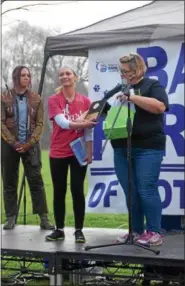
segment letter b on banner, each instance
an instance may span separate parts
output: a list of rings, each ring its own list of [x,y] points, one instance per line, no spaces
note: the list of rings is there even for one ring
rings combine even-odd
[[[163,69],[166,67],[168,60],[167,55],[164,49],[158,46],[154,46],[152,47],[142,48],[138,48],[137,51],[137,53],[141,55],[143,58],[147,66],[147,69],[146,76],[150,77],[153,76],[157,77],[160,82],[166,89],[168,81],[168,76],[165,70]],[[150,58],[154,58],[157,62],[157,63],[155,66],[149,67],[148,62],[147,60]]]

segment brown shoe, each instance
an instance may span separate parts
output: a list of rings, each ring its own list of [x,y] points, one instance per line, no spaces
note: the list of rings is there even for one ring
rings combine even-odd
[[[40,228],[44,230],[53,230],[55,227],[52,225],[51,224],[46,214],[42,214],[44,215],[40,215],[40,220],[41,220],[40,224]]]
[[[15,223],[16,217],[14,216],[10,217],[7,218],[5,223],[3,227],[4,230],[10,230],[14,229],[15,225]]]

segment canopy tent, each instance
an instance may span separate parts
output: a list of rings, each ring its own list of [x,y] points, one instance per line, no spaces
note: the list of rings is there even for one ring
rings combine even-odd
[[[183,39],[184,37],[184,1],[154,1],[144,6],[140,7],[101,21],[81,29],[76,30],[69,33],[47,38],[46,40],[44,52],[44,61],[39,88],[39,92],[41,95],[46,67],[49,57],[55,55],[78,56],[88,56],[88,50],[93,48],[131,43],[148,42],[155,40],[159,40],[166,39],[164,40]]]

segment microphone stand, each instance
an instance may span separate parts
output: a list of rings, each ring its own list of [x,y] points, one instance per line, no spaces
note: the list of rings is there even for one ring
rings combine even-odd
[[[22,195],[23,197],[23,224],[26,225],[27,223],[26,217],[27,219],[26,210],[27,201],[26,194],[26,180],[25,173],[24,171],[22,178],[21,187],[20,185],[19,195],[17,207],[16,222],[17,224],[17,221],[19,213],[21,203]]]
[[[135,242],[133,238],[132,221],[132,161],[131,154],[132,144],[131,140],[132,126],[132,122],[130,114],[131,101],[130,100],[130,85],[124,86],[123,91],[123,92],[127,97],[128,95],[128,99],[127,130],[128,137],[127,140],[127,150],[128,170],[128,217],[129,231],[128,236],[125,242],[113,243],[101,245],[91,246],[87,246],[83,249],[86,251],[97,248],[109,247],[110,246],[131,245],[150,251],[159,256],[160,252],[161,251],[153,249],[147,246],[144,246]],[[109,134],[109,136],[111,132],[114,127],[115,124],[120,112],[123,105],[122,103],[117,113]],[[108,137],[102,149],[104,152],[108,139]]]

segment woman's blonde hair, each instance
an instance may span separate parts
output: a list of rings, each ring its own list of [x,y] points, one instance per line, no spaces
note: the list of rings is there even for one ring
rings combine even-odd
[[[66,66],[62,66],[60,69],[61,71],[62,68],[66,68],[71,70],[73,72],[74,76],[78,78],[77,74],[75,70],[75,69],[68,65],[64,65]],[[63,86],[60,86],[56,88],[55,91],[56,93],[60,93],[63,89]]]
[[[64,87],[60,86],[55,89],[55,93],[59,93],[64,89],[62,88]]]
[[[119,59],[119,60],[121,64],[126,63],[128,63],[131,70],[136,72],[136,75],[138,78],[143,77],[146,72],[147,68],[145,63],[143,59],[140,55],[131,53],[131,54],[128,55],[130,56],[124,56]]]

